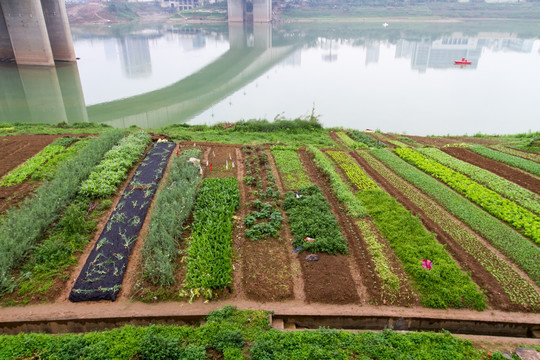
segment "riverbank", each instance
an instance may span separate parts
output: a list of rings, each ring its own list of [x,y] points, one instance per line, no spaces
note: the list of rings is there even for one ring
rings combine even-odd
[[[521,20],[538,22],[540,15],[540,4],[532,3],[500,4],[456,3],[432,3],[425,4],[402,6],[358,6],[350,5],[338,7],[278,7],[274,9],[273,22],[305,22],[378,22],[382,21],[403,22],[430,22],[441,23],[466,21],[505,20]],[[211,23],[227,21],[226,9],[206,9],[188,10],[176,13],[172,13],[168,8],[162,8],[157,4],[129,3],[113,3],[109,4],[95,3],[86,4],[67,4],[68,17],[71,24],[89,24],[94,23],[101,24],[135,22],[158,22]]]

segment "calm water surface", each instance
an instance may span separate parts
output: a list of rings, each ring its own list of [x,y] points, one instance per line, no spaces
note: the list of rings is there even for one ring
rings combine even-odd
[[[394,24],[384,28],[381,24],[303,25],[212,26],[204,28],[169,25],[72,27],[76,54],[80,59],[76,65],[63,64],[51,69],[45,69],[0,65],[0,122],[28,121],[49,123],[87,121],[105,123],[120,127],[135,125],[147,128],[163,126],[175,123],[208,124],[246,119],[307,116],[314,110],[324,125],[421,135],[436,134],[513,133],[539,130],[540,36],[540,24],[495,23],[483,24]],[[456,66],[453,61],[464,57],[473,62],[467,66]]]

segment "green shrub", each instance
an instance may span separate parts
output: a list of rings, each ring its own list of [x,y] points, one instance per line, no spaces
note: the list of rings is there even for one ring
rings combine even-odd
[[[141,340],[140,351],[140,360],[165,360],[180,359],[181,352],[178,340],[150,332],[145,334]]]

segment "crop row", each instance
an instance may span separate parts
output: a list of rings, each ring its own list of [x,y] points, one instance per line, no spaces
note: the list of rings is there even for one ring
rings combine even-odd
[[[364,144],[365,146],[363,147],[383,148],[388,147],[384,143],[375,139],[369,135],[365,133],[358,130],[349,130],[348,132],[347,130],[347,135],[356,141],[360,144]]]
[[[313,146],[308,147],[308,149],[314,156],[314,160],[317,166],[330,178],[331,188],[339,201],[343,203],[347,209],[347,213],[354,218],[359,218],[364,216],[367,214],[366,210],[351,190],[349,185],[345,183],[337,173],[333,162],[318,149]]]
[[[475,145],[467,147],[478,154],[496,161],[502,162],[509,165],[526,171],[536,175],[540,177],[540,164],[530,160],[508,154],[485,147],[484,146]]]
[[[384,250],[384,245],[379,240],[376,233],[371,228],[371,221],[367,219],[359,219],[356,223],[360,230],[364,239],[368,245],[367,248],[375,265],[375,271],[382,282],[382,289],[383,297],[392,300],[396,298],[400,287],[400,282],[399,278],[393,271],[388,258]],[[336,172],[335,163],[315,147],[310,147],[309,151],[314,154],[314,161],[330,179],[332,188],[338,200],[345,204],[350,216],[358,218],[363,217],[367,215],[367,211],[360,201],[351,190],[350,185],[345,183]]]
[[[347,153],[340,151],[327,151],[327,154],[331,156],[345,173],[346,175],[355,187],[360,190],[373,189],[379,189],[378,185],[365,174],[359,167],[356,163]]]
[[[399,158],[388,150],[373,150],[369,152],[401,177],[411,183],[438,203],[449,212],[479,233],[512,260],[529,275],[536,284],[540,286],[540,248],[517,232],[495,218],[437,180]]]
[[[153,209],[149,231],[141,251],[143,277],[148,279],[154,284],[159,284],[163,286],[171,286],[175,280],[174,276],[175,266],[184,224],[192,210],[201,179],[198,166],[188,160],[192,158],[198,158],[201,150],[195,149],[184,151],[174,158],[169,168],[167,180],[164,187],[157,195]]]
[[[60,212],[69,204],[76,193],[81,181],[89,175],[93,167],[102,159],[104,155],[125,133],[118,131],[110,131],[97,138],[90,141],[83,151],[62,166],[51,181],[42,185],[36,190],[35,195],[24,200],[19,208],[8,211],[0,226],[0,281],[0,293],[12,290],[12,280],[11,271],[23,261],[42,234],[58,217]]]
[[[504,260],[499,257],[494,253],[475,235],[464,228],[462,224],[450,217],[450,215],[434,204],[432,200],[409,183],[398,176],[379,162],[366,152],[358,152],[369,164],[373,168],[390,182],[397,189],[422,210],[427,217],[438,225],[456,241],[464,250],[475,258],[499,283],[510,297],[512,302],[536,309],[540,309],[540,295],[533,286],[526,281]]]
[[[523,233],[532,239],[536,242],[540,243],[540,217],[534,214],[513,202],[490,190],[467,177],[435,161],[430,159],[411,149],[404,149],[400,148],[394,150],[400,157],[424,171],[439,179],[498,218],[507,222],[517,229],[522,229]]]
[[[460,307],[468,307],[481,310],[486,307],[485,298],[468,276],[464,274],[442,246],[436,240],[433,234],[428,232],[418,218],[414,216],[386,192],[378,188],[359,191],[356,195],[368,211],[375,224],[382,234],[386,238],[403,265],[405,270],[419,288],[421,300],[424,306],[436,308]],[[424,269],[421,265],[424,259],[430,260],[434,263],[431,270]],[[356,164],[358,171],[363,172]]]
[[[3,177],[3,178],[0,182],[0,186],[6,186],[6,187],[22,183],[24,181],[37,170],[45,163],[59,153],[65,149],[62,145],[57,145],[53,143],[53,144],[48,145],[35,155]]]
[[[192,225],[192,236],[187,253],[187,273],[183,291],[184,295],[192,298],[200,296],[212,299],[214,290],[224,288],[230,285],[232,281],[231,247],[232,239],[232,218],[240,202],[238,184],[235,178],[209,178],[203,180],[201,189],[198,195],[194,213],[194,221]]]
[[[341,131],[336,132],[336,134],[347,147],[351,149],[355,149],[361,147],[363,146],[359,144],[356,141],[351,138],[345,133]]]
[[[284,190],[296,190],[311,184],[309,177],[305,169],[300,160],[298,153],[293,149],[284,149],[272,148],[272,154],[275,160],[282,179]]]
[[[491,172],[455,158],[445,153],[438,149],[432,148],[423,148],[417,150],[421,153],[435,160],[440,163],[468,176],[473,180],[477,181],[492,190],[519,204],[525,208],[540,216],[540,196],[516,184],[496,175]]]
[[[141,156],[152,139],[146,132],[141,131],[130,135],[124,139],[106,154],[103,160],[92,172],[87,180],[80,186],[80,192],[84,195],[90,197],[106,197],[115,193],[119,184],[127,178],[127,174],[133,165]]]
[[[511,155],[528,159],[529,160],[536,162],[540,162],[540,154],[531,153],[523,151],[520,151],[506,146],[500,145],[492,145],[490,147],[501,152]]]
[[[283,207],[287,213],[291,231],[294,237],[294,247],[300,246],[305,250],[313,252],[326,252],[330,254],[347,253],[347,243],[340,230],[337,220],[332,212],[329,204],[321,190],[315,184],[301,188],[297,193],[289,191],[286,195]],[[309,242],[306,238],[315,239]]]
[[[76,302],[92,300],[115,300],[122,284],[123,277],[127,266],[129,256],[144,222],[151,202],[175,144],[170,142],[159,142],[154,144],[137,170],[112,213],[80,273],[73,287],[69,296],[70,301]]]
[[[32,181],[41,181],[47,179],[51,179],[61,165],[76,155],[79,151],[85,147],[87,143],[91,138],[85,138],[75,142],[75,143],[59,153],[51,159],[41,166],[33,173],[31,177]]]
[[[365,219],[359,219],[356,223],[361,232],[363,238],[367,244],[368,250],[375,265],[375,270],[382,282],[383,293],[388,296],[391,301],[397,298],[401,284],[399,277],[394,273],[390,263],[390,261],[384,251],[384,245],[379,239],[376,233],[372,228],[369,221]]]

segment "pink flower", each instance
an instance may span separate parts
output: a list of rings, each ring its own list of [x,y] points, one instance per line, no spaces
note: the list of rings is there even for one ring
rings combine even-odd
[[[426,269],[431,270],[432,268],[432,264],[433,264],[431,260],[429,260],[423,259],[422,262],[422,267]]]

